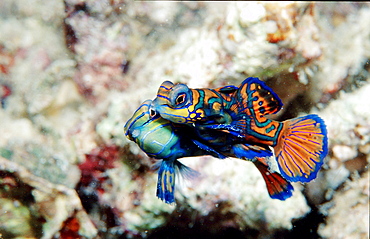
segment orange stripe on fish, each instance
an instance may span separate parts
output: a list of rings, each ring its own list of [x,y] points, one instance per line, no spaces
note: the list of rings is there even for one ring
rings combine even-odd
[[[191,89],[183,84],[174,84],[167,81],[162,83],[158,91],[156,99],[153,102],[153,108],[157,110],[162,117],[175,123],[186,124],[192,124],[196,122],[205,122],[209,120],[209,116],[222,118],[224,115],[223,109],[225,108],[225,104],[229,104],[232,99],[229,95],[231,91],[235,91],[235,88],[225,88],[225,87],[218,89],[219,91],[208,89]],[[226,120],[218,120],[222,122]],[[225,118],[228,118],[227,114]],[[228,93],[221,93],[226,92]]]

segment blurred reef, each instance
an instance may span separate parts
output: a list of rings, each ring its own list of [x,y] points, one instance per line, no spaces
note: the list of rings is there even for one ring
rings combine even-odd
[[[187,2],[100,0],[56,0],[52,1],[32,0],[1,0],[0,5],[0,133],[0,238],[298,238],[343,238],[364,239],[369,237],[370,89],[370,4],[351,2]],[[237,85],[249,76],[258,77],[271,87],[282,99],[285,108],[273,118],[282,120],[314,112],[325,120],[328,128],[330,151],[316,180],[307,184],[294,183],[294,197],[285,201],[272,200],[268,195],[263,179],[251,163],[235,159],[220,160],[210,157],[186,158],[180,161],[201,173],[200,178],[182,182],[176,194],[177,205],[167,205],[155,197],[157,175],[152,166],[153,161],[123,135],[123,125],[144,100],[154,98],[160,84],[166,80],[185,83],[192,87],[219,87],[230,84]]]

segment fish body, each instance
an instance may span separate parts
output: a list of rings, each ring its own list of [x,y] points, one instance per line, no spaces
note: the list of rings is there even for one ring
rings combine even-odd
[[[191,150],[194,148],[188,148],[186,141],[175,134],[172,128],[172,123],[160,117],[154,117],[150,116],[149,108],[152,100],[147,100],[141,104],[139,108],[135,111],[133,116],[127,122],[124,127],[126,136],[131,140],[138,144],[139,147],[151,157],[159,159],[163,159],[174,160],[178,158],[190,156],[197,153]],[[180,148],[179,145],[181,140],[184,141]]]
[[[176,85],[169,81],[165,81],[160,85],[156,99],[152,102],[152,109],[159,113],[164,118],[174,123],[186,125],[196,128],[195,132],[199,138],[204,141],[209,145],[219,147],[236,143],[241,140],[236,137],[230,137],[229,132],[211,131],[205,127],[217,124],[227,125],[232,123],[232,116],[225,109],[229,109],[233,105],[235,105],[235,99],[233,98],[233,94],[238,88],[234,86],[228,86],[215,89],[209,89],[205,88],[201,89],[191,89],[184,84],[176,84]]]
[[[211,155],[218,158],[235,157],[246,160],[253,158],[253,162],[261,173],[265,181],[270,197],[277,199],[284,200],[292,196],[293,186],[279,174],[270,170],[266,158],[272,156],[272,152],[267,148],[256,145],[240,144],[230,145],[227,147],[221,147],[216,149],[201,142],[202,138],[198,138],[197,134],[194,134],[192,128],[179,125],[162,118],[150,109],[151,101],[147,100],[137,109],[133,115],[124,126],[125,134],[128,138],[138,144],[140,148],[150,156],[159,159],[163,159],[158,172],[157,193],[157,197],[169,204],[175,202],[175,196],[174,198],[176,172],[179,172],[187,177],[192,177],[198,173],[183,164],[176,159],[183,157],[206,155]]]
[[[137,144],[148,156],[158,159],[163,159],[158,172],[157,195],[159,198],[167,203],[172,203],[176,200],[174,199],[175,183],[175,176],[176,170],[189,175],[196,173],[177,160],[179,158],[192,156],[203,155],[203,151],[197,147],[193,145],[191,141],[188,141],[186,137],[181,137],[175,132],[171,122],[151,113],[150,111],[151,99],[143,102],[130,119],[125,124],[124,129],[126,137]]]
[[[176,84],[176,85],[169,81],[165,81],[160,85],[156,98],[153,102],[154,109],[164,118],[176,123],[183,124],[203,123],[207,124],[212,123],[231,123],[231,119],[228,115],[224,115],[224,110],[230,107],[234,102],[234,98],[231,97],[230,91],[233,92],[237,89],[233,87],[226,93],[219,89],[214,89],[216,90],[206,88],[200,89],[190,89],[186,84]]]
[[[153,109],[159,113],[163,118],[176,123],[189,125],[197,128],[201,137],[203,132],[221,131],[228,134],[226,142],[256,145],[273,146],[281,174],[288,180],[294,182],[308,182],[315,178],[328,152],[327,131],[324,121],[318,115],[309,115],[281,122],[265,118],[266,115],[278,113],[283,105],[279,97],[263,82],[256,78],[250,77],[243,81],[239,87],[233,86],[228,86],[216,89],[191,89],[183,84],[177,84],[167,81],[160,86],[156,98],[152,104]]]

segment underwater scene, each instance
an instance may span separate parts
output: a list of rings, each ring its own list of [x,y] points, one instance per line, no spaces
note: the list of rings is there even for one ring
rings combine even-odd
[[[370,3],[352,2],[156,1],[92,0],[1,0],[0,9],[0,239],[17,238],[65,239],[148,238],[198,239],[202,238],[279,239],[368,239],[369,235],[370,94]]]

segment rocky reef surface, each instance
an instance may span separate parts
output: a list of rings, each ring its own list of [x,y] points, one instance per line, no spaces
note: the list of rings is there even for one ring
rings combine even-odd
[[[56,0],[52,1],[32,0],[1,0],[0,5],[0,133],[0,238],[255,238],[332,238],[369,238],[370,95],[370,3],[246,2],[156,2],[109,0]],[[168,205],[155,197],[157,175],[151,164],[155,162],[124,136],[123,126],[143,100],[154,98],[160,84],[166,80],[185,83],[192,87],[218,87],[230,84],[237,85],[249,76],[259,77],[281,97],[285,108],[273,118],[282,120],[314,112],[321,116],[327,124],[329,141],[329,154],[316,180],[306,184],[294,183],[294,196],[286,201],[271,200],[268,195],[263,179],[252,163],[232,158],[220,160],[207,156],[180,159],[183,163],[200,172],[200,177],[193,180],[180,182],[176,194],[177,205]]]

